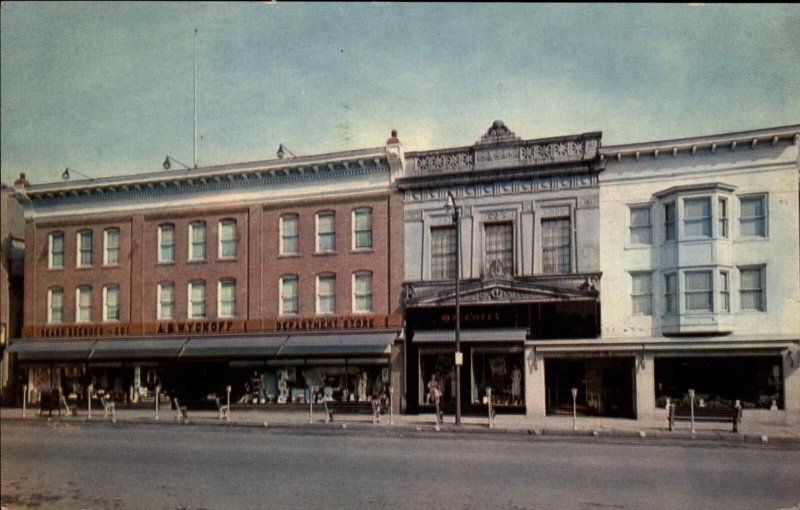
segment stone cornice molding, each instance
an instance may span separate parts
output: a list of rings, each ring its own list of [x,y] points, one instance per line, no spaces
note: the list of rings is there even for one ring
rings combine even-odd
[[[113,199],[180,193],[186,191],[214,191],[260,185],[312,180],[389,171],[389,164],[386,147],[375,148],[286,159],[269,160],[216,166],[187,170],[160,171],[152,173],[25,186],[18,190],[18,194],[24,194],[33,202],[45,201],[62,203],[83,202],[89,197],[96,198],[111,195]]]
[[[761,147],[774,147],[780,143],[797,144],[800,139],[800,125],[789,126],[704,136],[669,140],[619,145],[612,145],[599,148],[600,160],[612,162],[620,161],[624,158],[632,158],[637,161],[646,156],[655,159],[668,156],[676,157],[680,154],[698,155],[702,153],[716,153],[725,151],[733,151],[743,147],[754,149]]]

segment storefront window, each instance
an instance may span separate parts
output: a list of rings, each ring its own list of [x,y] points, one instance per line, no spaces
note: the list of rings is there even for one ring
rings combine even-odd
[[[524,405],[522,366],[523,368],[523,352],[508,352],[508,348],[502,351],[474,349],[472,353],[472,402],[476,404],[486,403],[487,389],[491,388],[492,401],[494,405]]]
[[[419,372],[420,376],[419,387],[419,404],[424,405],[432,405],[427,385],[434,374],[438,382],[441,393],[441,402],[444,404],[450,404],[455,402],[455,386],[453,382],[455,379],[454,352],[451,348],[450,350],[421,350],[419,356]]]

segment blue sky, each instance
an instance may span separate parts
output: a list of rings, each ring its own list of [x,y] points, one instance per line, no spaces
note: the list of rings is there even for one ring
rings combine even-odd
[[[66,166],[94,177],[160,170],[165,154],[192,164],[192,31],[197,27],[199,164],[205,165],[273,158],[279,142],[301,155],[382,145],[394,127],[407,151],[471,144],[498,118],[524,139],[602,130],[604,145],[761,128],[800,123],[800,5],[706,5],[463,4],[141,3],[3,3],[0,34],[2,45],[2,181],[11,182],[21,170],[35,183],[55,181]]]

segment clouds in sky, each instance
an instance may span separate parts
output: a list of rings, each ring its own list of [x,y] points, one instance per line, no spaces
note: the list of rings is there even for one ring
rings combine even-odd
[[[199,158],[201,165],[272,158],[280,142],[299,155],[381,145],[395,127],[408,151],[473,143],[495,119],[501,119],[523,139],[600,130],[606,145],[800,123],[800,8],[796,5],[548,5],[434,4],[22,3],[2,3],[2,178],[5,183],[24,170],[34,183],[55,180],[66,165],[93,176],[157,171],[166,153],[190,163],[192,156],[192,31],[197,27]]]

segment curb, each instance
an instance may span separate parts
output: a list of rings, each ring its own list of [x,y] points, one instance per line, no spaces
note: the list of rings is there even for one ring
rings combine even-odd
[[[185,426],[211,428],[263,429],[329,433],[340,432],[349,433],[366,432],[372,435],[391,435],[410,436],[422,434],[427,437],[438,436],[443,437],[466,436],[525,437],[598,439],[625,440],[653,444],[672,442],[706,444],[710,442],[731,445],[767,445],[800,448],[800,438],[788,436],[772,436],[753,434],[737,434],[722,432],[672,432],[657,430],[583,429],[523,428],[492,428],[476,425],[466,425],[404,424],[394,425],[344,421],[334,423],[316,422],[312,423],[292,422],[280,422],[220,421],[210,418],[201,418],[183,423],[172,418],[156,421],[152,419],[117,419],[114,423],[109,419],[100,418],[94,419],[67,417],[36,417],[2,417],[0,421],[30,424],[45,424],[52,423],[124,426],[137,425],[164,426]]]

